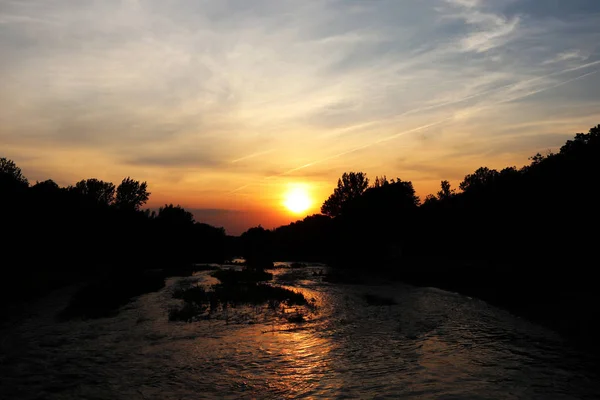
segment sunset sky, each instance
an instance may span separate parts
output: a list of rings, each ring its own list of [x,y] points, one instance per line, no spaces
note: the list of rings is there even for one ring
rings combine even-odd
[[[152,194],[148,206],[154,208],[166,203],[180,204],[194,213],[197,220],[225,227],[229,233],[236,234],[255,224],[271,228],[317,212],[344,171],[365,171],[371,179],[380,174],[412,181],[420,197],[438,190],[440,180],[449,179],[455,186],[477,167],[523,166],[531,154],[557,148],[570,137],[600,123],[600,0],[213,0],[0,0],[0,156],[14,160],[31,182],[52,178],[62,186],[93,177],[118,183],[125,176],[147,181]],[[285,192],[307,190],[314,205],[304,214],[294,215],[283,206]]]

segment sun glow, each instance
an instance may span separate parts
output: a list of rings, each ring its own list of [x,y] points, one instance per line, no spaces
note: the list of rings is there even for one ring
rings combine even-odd
[[[300,187],[294,187],[288,191],[285,195],[284,205],[287,209],[293,213],[298,214],[302,213],[308,210],[312,206],[312,201],[310,197],[306,188]]]

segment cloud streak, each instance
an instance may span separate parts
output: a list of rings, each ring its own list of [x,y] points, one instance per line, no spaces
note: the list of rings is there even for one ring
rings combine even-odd
[[[352,153],[393,140],[405,135],[425,130],[447,122],[453,121],[457,115],[451,115],[438,121],[415,128],[397,133],[365,144],[340,153],[329,156],[291,169],[278,174],[270,175],[264,179],[271,179],[277,177],[285,176],[290,174]],[[442,107],[459,103],[478,97],[503,90],[510,94],[510,89],[518,87],[522,87],[527,84],[549,77],[583,69],[598,65],[600,61],[560,70],[544,76],[534,78],[478,93],[469,96],[458,100],[424,108],[411,110],[403,114],[402,116]],[[545,87],[539,88],[535,90],[499,100],[475,110],[469,110],[458,115],[462,117],[468,114],[476,113],[493,106],[511,102],[522,99],[575,82],[598,73],[600,70],[595,70],[561,82]],[[252,185],[248,184],[230,191],[230,193],[236,193]]]
[[[246,0],[192,2],[155,0],[86,2],[31,0],[24,2],[0,0],[0,142],[3,152],[26,171],[46,171],[61,182],[85,175],[117,180],[125,173],[154,183],[157,201],[180,195],[193,207],[241,209],[240,196],[253,207],[271,207],[277,203],[277,192],[292,180],[312,182],[322,198],[340,173],[352,168],[414,180],[417,191],[427,193],[435,184],[425,176],[440,176],[451,162],[453,171],[464,170],[465,174],[481,164],[526,163],[526,152],[545,148],[544,139],[560,134],[545,121],[552,120],[563,130],[577,118],[576,132],[597,123],[600,55],[600,4],[594,0],[549,3],[544,0],[381,0],[377,2]],[[398,157],[422,166],[427,175],[403,176]],[[515,152],[482,150],[485,143]],[[522,142],[518,133],[506,134],[510,126],[524,130]],[[203,187],[202,198],[192,198]]]

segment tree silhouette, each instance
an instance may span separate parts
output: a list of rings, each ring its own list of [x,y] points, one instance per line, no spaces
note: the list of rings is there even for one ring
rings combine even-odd
[[[113,183],[92,178],[77,182],[75,186],[71,190],[81,195],[94,203],[107,206],[113,203],[115,192],[115,187]]]
[[[128,177],[121,182],[116,191],[116,197],[114,203],[117,208],[127,210],[139,210],[140,207],[147,202],[151,193],[147,192],[147,185],[146,181],[141,183]]]
[[[546,157],[539,153],[539,152],[535,154],[535,155],[528,158],[531,162],[531,164],[532,166],[540,164]]]
[[[491,185],[494,181],[498,175],[497,171],[493,169],[490,170],[488,167],[480,167],[472,174],[465,176],[464,181],[460,183],[459,188],[464,192],[470,192],[479,190]]]
[[[366,242],[387,240],[386,238],[393,240],[403,237],[409,234],[420,200],[416,195],[412,182],[397,178],[390,181],[384,180],[381,185],[368,188],[364,193],[349,204],[343,215],[346,220],[347,229],[350,234]]]
[[[376,176],[374,181],[372,187],[376,188],[389,184],[389,181],[388,181],[386,176],[384,174],[382,177]]]
[[[427,194],[425,198],[423,204],[425,206],[430,206],[437,203],[438,202],[438,198],[435,195],[431,194]]]
[[[32,186],[32,189],[41,190],[51,192],[58,191],[60,188],[58,184],[51,179],[50,179],[40,182],[36,182],[36,184]]]
[[[585,148],[587,145],[594,146],[598,146],[600,143],[600,124],[595,127],[591,128],[588,134],[581,133],[577,133],[573,140],[568,140],[560,149],[561,154],[573,153]]]
[[[112,183],[94,179],[85,179],[64,189],[52,180],[37,182],[31,186],[15,163],[5,158],[0,158],[0,226],[3,232],[0,244],[4,258],[0,260],[0,269],[5,280],[10,283],[0,291],[0,315],[4,306],[42,296],[59,287],[77,282],[89,282],[72,298],[71,305],[88,316],[114,309],[145,290],[156,290],[164,285],[163,272],[144,270],[153,269],[173,270],[193,263],[222,263],[229,256],[226,246],[233,242],[226,234],[224,229],[194,222],[192,214],[177,206],[170,205],[161,208],[159,214],[139,211],[140,206],[148,200],[147,184],[126,177],[117,190]],[[66,243],[70,244],[68,252],[59,251]],[[36,251],[22,251],[25,241],[27,246]]]
[[[337,238],[333,230],[334,220],[322,214],[318,214],[305,217],[303,220],[297,221],[285,226],[279,227],[272,231],[274,255],[276,259],[299,260],[309,261],[313,260],[322,261],[326,259],[331,250],[331,244],[333,237]]]
[[[272,256],[273,252],[272,243],[272,239],[273,233],[259,225],[260,226],[251,228],[242,234],[240,238],[242,243],[243,257],[245,258],[247,268],[254,270],[261,270],[265,268],[272,267],[273,263]]]
[[[359,199],[357,199],[351,208],[355,210],[357,209],[361,211],[367,210],[371,210],[375,211],[382,216],[386,215],[390,216],[398,212],[403,212],[416,209],[420,202],[419,198],[415,193],[414,188],[411,181],[404,181],[399,178],[388,181],[385,177],[379,180],[379,186],[374,186],[367,189]]]
[[[40,182],[36,182],[36,185],[31,186],[29,190],[34,199],[33,200],[43,203],[47,207],[51,205],[47,203],[58,202],[61,194],[63,191],[56,182],[50,179]]]
[[[321,208],[322,213],[331,217],[339,216],[350,203],[362,195],[369,188],[369,180],[364,172],[351,172],[347,173],[344,173],[338,181],[337,187],[334,189],[334,193],[324,202]]]
[[[156,217],[156,219],[158,222],[173,226],[191,226],[195,223],[194,219],[193,214],[187,211],[179,205],[175,206],[173,204],[169,204],[159,208],[159,211]]]
[[[15,190],[27,188],[29,185],[28,181],[23,175],[21,170],[13,161],[3,157],[0,160],[0,189],[5,190]]]
[[[451,185],[448,180],[445,180],[441,181],[441,190],[437,192],[438,199],[443,201],[444,200],[450,199],[451,197],[455,195],[455,190],[451,189]]]

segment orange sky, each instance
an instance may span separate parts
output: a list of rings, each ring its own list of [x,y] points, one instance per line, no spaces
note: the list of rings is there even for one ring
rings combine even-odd
[[[420,197],[437,191],[440,180],[447,179],[456,187],[465,175],[483,165],[493,168],[524,165],[531,154],[557,148],[577,132],[584,132],[600,122],[600,4],[596,1],[549,3],[545,1],[411,0],[400,2],[282,2],[277,0],[193,2],[147,0],[84,2],[30,0],[26,2],[4,2],[0,10],[0,156],[13,159],[32,182],[50,178],[65,186],[92,177],[117,183],[126,176],[149,182],[151,208],[174,202],[192,210],[198,220],[225,227],[233,235],[259,223],[270,228],[297,219],[282,207],[282,197],[291,185],[305,185],[315,203],[309,213],[317,212],[343,172],[355,171],[412,181]]]

